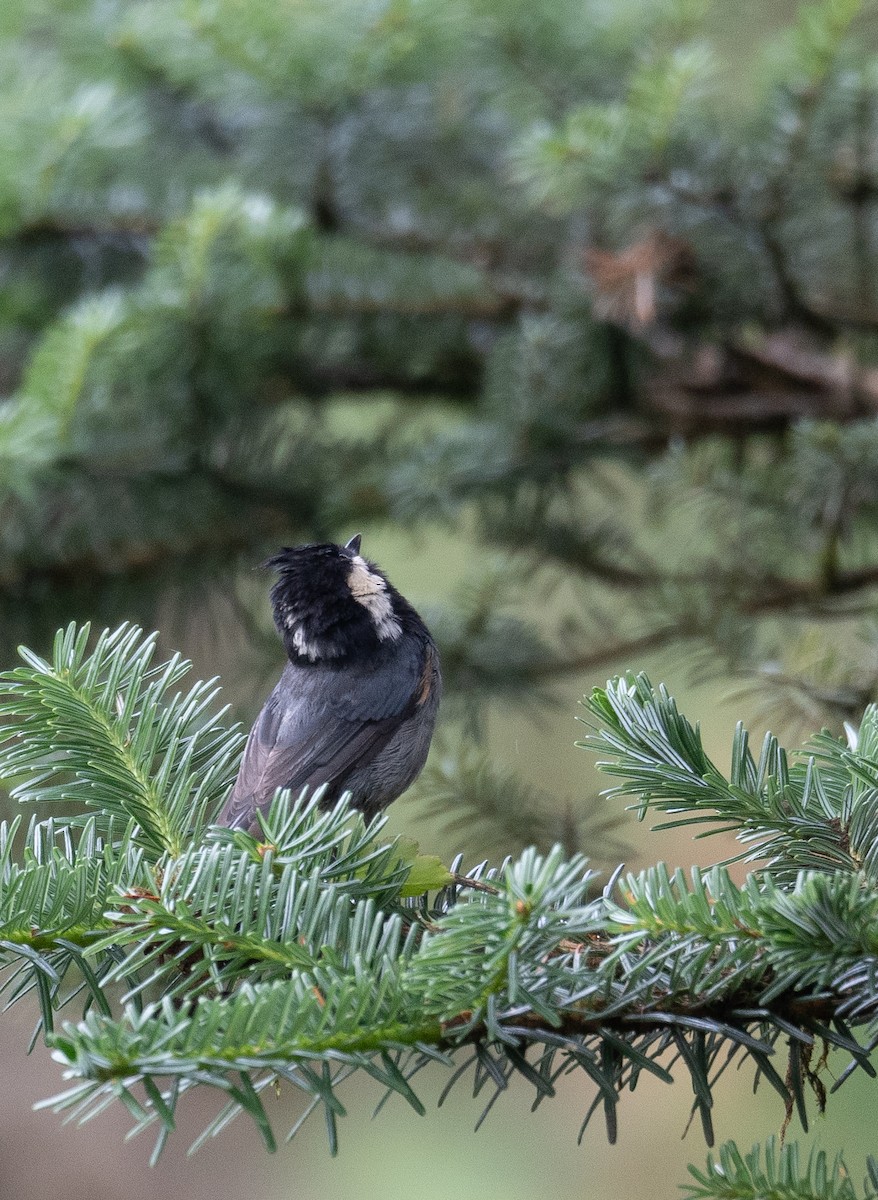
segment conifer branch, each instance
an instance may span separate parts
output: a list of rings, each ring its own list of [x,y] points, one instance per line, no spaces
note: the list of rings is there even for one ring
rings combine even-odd
[[[749,1153],[742,1153],[733,1141],[721,1146],[718,1156],[708,1158],[706,1169],[688,1168],[695,1182],[682,1185],[687,1200],[785,1200],[793,1196],[800,1200],[871,1200],[878,1194],[878,1162],[870,1155],[866,1165],[867,1175],[862,1193],[858,1190],[841,1154],[830,1161],[825,1151],[812,1150],[804,1162],[796,1144],[779,1144],[772,1136],[763,1147],[756,1145]]]
[[[153,667],[154,640],[126,627],[100,635],[89,654],[87,629],[71,627],[57,637],[52,664],[23,650],[26,665],[2,676],[3,770],[27,801],[82,796],[95,815],[31,823],[20,859],[15,825],[0,827],[0,955],[12,1001],[37,991],[45,1036],[75,1084],[52,1104],[83,1119],[116,1098],[129,1108],[137,1129],[158,1128],[157,1154],[175,1127],[177,1104],[194,1086],[217,1088],[227,1100],[218,1125],[245,1111],[271,1149],[276,1138],[261,1094],[282,1079],[323,1109],[334,1148],[343,1079],[361,1070],[423,1112],[411,1076],[431,1061],[453,1070],[452,1084],[470,1069],[501,1094],[515,1074],[548,1100],[559,1072],[583,1069],[596,1086],[595,1102],[615,1138],[618,1096],[646,1072],[666,1083],[688,1076],[706,1140],[712,1144],[712,1085],[728,1058],[746,1059],[805,1123],[807,1090],[827,1099],[811,1054],[818,1040],[849,1055],[849,1068],[875,1074],[868,1057],[878,1037],[878,832],[878,716],[870,707],[849,746],[822,733],[793,761],[769,735],[757,761],[739,727],[728,778],[706,756],[698,732],[643,675],[614,681],[587,702],[597,725],[588,742],[622,781],[616,789],[685,822],[717,822],[737,831],[747,857],[765,864],[738,887],[722,868],[671,874],[662,866],[611,880],[601,895],[583,857],[527,850],[498,870],[473,873],[490,887],[461,888],[458,876],[399,842],[380,839],[382,819],[367,827],[345,800],[326,812],[315,797],[278,794],[256,837],[204,823],[225,792],[241,738],[207,714],[216,689],[197,683],[184,696],[172,691],[187,668],[177,657]],[[734,1161],[736,1196],[759,1178],[759,1160],[726,1146],[720,1162]],[[810,1178],[788,1149],[776,1163],[767,1169]],[[721,1178],[711,1165],[693,1176],[702,1196]],[[84,1015],[57,1028],[56,1011],[79,1000]]]

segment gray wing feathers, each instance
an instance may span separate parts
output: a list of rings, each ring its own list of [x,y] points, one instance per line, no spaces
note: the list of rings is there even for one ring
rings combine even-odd
[[[248,739],[236,783],[219,819],[220,823],[237,829],[252,826],[257,810],[266,807],[280,786],[295,790],[331,782],[334,796],[344,790],[345,779],[363,763],[375,758],[417,708],[418,663],[403,671],[398,664],[352,675],[350,671],[319,672],[288,666],[256,721]],[[423,667],[433,674],[433,655]]]

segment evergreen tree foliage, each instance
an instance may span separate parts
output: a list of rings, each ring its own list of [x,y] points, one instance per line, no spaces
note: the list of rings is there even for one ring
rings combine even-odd
[[[855,716],[876,691],[875,629],[865,619],[876,581],[875,172],[875,50],[870,0],[811,2],[729,83],[717,13],[699,0],[545,3],[516,0],[390,0],[379,5],[308,0],[295,8],[234,0],[8,1],[1,22],[4,87],[0,91],[0,387],[0,623],[5,643],[43,644],[71,612],[112,625],[131,616],[153,626],[158,602],[196,579],[200,594],[240,591],[241,573],[280,541],[348,534],[366,522],[450,522],[549,588],[563,582],[578,596],[550,629],[535,630],[520,597],[505,615],[477,567],[468,594],[435,617],[449,646],[450,682],[473,711],[491,698],[529,697],[556,674],[676,642],[698,661],[757,682],[763,702],[808,722]],[[248,599],[238,606],[242,634],[253,624]]]
[[[277,1144],[266,1098],[286,1084],[304,1093],[325,1118],[331,1150],[336,1147],[344,1081],[360,1071],[423,1114],[415,1077],[426,1065],[439,1064],[450,1073],[446,1093],[467,1076],[490,1108],[517,1075],[533,1086],[535,1106],[553,1097],[559,1076],[582,1070],[595,1088],[582,1128],[599,1109],[614,1140],[619,1096],[647,1075],[668,1084],[687,1076],[705,1139],[713,1144],[713,1088],[731,1062],[746,1063],[780,1096],[788,1124],[795,1113],[807,1130],[809,1093],[823,1111],[827,1055],[840,1050],[849,1060],[832,1091],[858,1070],[876,1076],[869,1055],[878,1042],[878,754],[878,708],[871,706],[846,742],[824,733],[791,757],[769,735],[757,760],[739,726],[727,775],[707,758],[698,731],[645,676],[618,678],[586,700],[592,728],[586,740],[624,792],[681,820],[732,827],[757,866],[739,886],[723,867],[670,873],[664,864],[608,881],[601,892],[583,856],[533,850],[463,877],[401,840],[381,840],[382,817],[367,827],[345,798],[324,812],[319,797],[279,792],[257,836],[212,825],[239,757],[242,735],[212,711],[213,683],[178,687],[189,666],[178,657],[155,664],[155,639],[125,625],[89,644],[89,629],[71,626],[56,635],[51,661],[24,650],[25,665],[0,676],[0,777],[26,802],[79,801],[80,813],[0,826],[0,949],[10,1003],[36,992],[42,1033],[73,1083],[49,1104],[82,1121],[118,1101],[132,1114],[135,1130],[157,1129],[156,1156],[175,1127],[177,1108],[192,1087],[216,1089],[223,1105],[198,1145],[242,1112],[252,1118],[268,1150]],[[692,1197],[857,1197],[843,1162],[770,1142],[746,1155],[728,1142],[687,1187]],[[869,1159],[866,1195],[875,1195],[878,1163]]]
[[[262,0],[5,0],[0,10],[0,640],[6,662],[20,640],[38,649],[3,682],[0,775],[16,797],[59,805],[56,816],[9,822],[0,839],[0,927],[12,998],[36,993],[45,1033],[77,1082],[65,1104],[84,1115],[118,1098],[165,1139],[184,1091],[212,1085],[229,1101],[211,1132],[244,1109],[272,1144],[264,1094],[289,1082],[322,1109],[334,1144],[341,1081],[359,1068],[418,1107],[410,1075],[427,1062],[453,1063],[495,1096],[520,1074],[542,1102],[563,1070],[586,1070],[612,1133],[618,1095],[644,1074],[687,1073],[708,1136],[713,1081],[728,1059],[745,1059],[804,1119],[806,1089],[822,1095],[816,1043],[843,1049],[856,1070],[871,1071],[878,647],[873,612],[878,575],[878,299],[875,294],[877,66],[873,0],[815,0],[731,69],[718,7],[705,0],[303,0],[292,8]],[[214,684],[187,686],[181,657],[155,667],[155,644],[122,619],[155,628],[171,611],[209,620],[217,604],[232,639],[277,653],[250,568],[281,542],[348,536],[366,524],[426,530],[439,522],[477,546],[470,579],[426,613],[441,645],[448,695],[436,753],[419,788],[507,863],[461,880],[408,843],[385,843],[343,808],[323,815],[312,798],[278,800],[259,841],[209,827],[236,768],[242,733],[214,708]],[[488,760],[479,741],[492,703],[534,714],[560,679],[668,646],[699,675],[731,674],[781,735],[828,727],[792,758],[770,737],[756,755],[741,729],[724,773],[667,694],[628,676],[592,698],[593,744],[642,812],[734,830],[755,873],[739,888],[721,868],[687,877],[652,869],[602,893],[576,849],[600,839],[606,860],[617,860],[604,810],[559,807]],[[858,1196],[843,1163],[768,1145],[748,1155],[729,1144],[689,1186],[692,1196]],[[72,616],[117,630],[94,641],[81,623],[50,639]]]

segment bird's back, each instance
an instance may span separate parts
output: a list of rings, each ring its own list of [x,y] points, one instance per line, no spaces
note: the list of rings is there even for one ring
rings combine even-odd
[[[371,816],[393,800],[416,778],[427,756],[441,690],[438,653],[425,629],[423,637],[394,641],[367,658],[343,664],[288,664],[250,732],[236,783],[219,819],[221,824],[242,828],[254,827],[257,811],[267,808],[279,786],[297,790],[328,785],[323,804],[333,803],[344,790],[352,790],[354,804]]]

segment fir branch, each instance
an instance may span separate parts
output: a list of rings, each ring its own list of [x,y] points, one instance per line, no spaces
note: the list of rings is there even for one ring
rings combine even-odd
[[[695,1182],[682,1185],[685,1195],[691,1200],[861,1200],[873,1200],[878,1193],[878,1162],[870,1156],[867,1160],[867,1176],[862,1194],[858,1190],[841,1154],[830,1162],[825,1151],[812,1149],[804,1162],[796,1144],[781,1145],[772,1137],[762,1146],[754,1146],[749,1153],[742,1153],[734,1142],[727,1142],[720,1149],[717,1157],[709,1157],[704,1171],[691,1166],[689,1170]]]
[[[182,852],[190,837],[219,802],[229,784],[243,737],[237,729],[226,730],[207,714],[218,692],[213,682],[197,683],[187,694],[171,693],[192,665],[178,656],[159,668],[151,667],[157,634],[145,637],[140,629],[124,625],[114,632],[104,631],[89,654],[90,628],[70,626],[56,636],[51,663],[25,651],[28,666],[0,675],[0,711],[17,722],[0,746],[0,778],[12,780],[14,798],[59,802],[80,798],[107,817],[137,822],[136,838],[154,854]]]
[[[728,781],[706,757],[697,730],[643,676],[616,682],[590,701],[604,727],[592,743],[617,755],[614,766],[650,806],[684,805],[699,820],[706,805],[774,855],[770,873],[754,873],[738,888],[723,870],[670,874],[661,866],[615,881],[596,899],[585,859],[529,849],[498,871],[476,871],[477,890],[395,842],[383,843],[345,801],[322,812],[319,798],[278,793],[257,837],[178,818],[179,780],[166,766],[181,744],[186,796],[214,789],[238,743],[203,715],[213,693],[205,684],[167,701],[186,665],[151,666],[152,641],[124,627],[86,652],[87,631],[72,626],[57,639],[53,666],[25,651],[28,666],[8,674],[0,708],[8,723],[6,766],[29,772],[21,791],[30,799],[70,794],[58,779],[62,768],[99,810],[85,822],[31,824],[20,865],[13,859],[16,827],[0,829],[0,946],[11,1000],[37,992],[44,1033],[77,1084],[55,1103],[83,1119],[118,1098],[134,1116],[136,1130],[158,1127],[157,1154],[175,1125],[178,1101],[195,1086],[214,1087],[228,1099],[214,1130],[245,1111],[272,1149],[276,1139],[260,1095],[273,1080],[287,1080],[323,1109],[334,1149],[343,1080],[360,1070],[422,1111],[410,1078],[429,1061],[452,1069],[450,1086],[471,1068],[500,1095],[514,1073],[529,1081],[538,1101],[552,1097],[558,1073],[582,1069],[596,1085],[595,1101],[615,1138],[618,1096],[647,1072],[666,1083],[687,1075],[708,1143],[712,1141],[713,1085],[731,1057],[746,1059],[806,1121],[806,1088],[826,1100],[810,1055],[817,1039],[850,1055],[848,1070],[875,1073],[868,1056],[878,1034],[878,888],[873,870],[878,717],[869,709],[850,747],[822,734],[812,742],[807,763],[794,766],[771,738],[757,764],[739,730]],[[115,697],[135,796],[119,800],[120,754],[108,706]],[[55,1031],[55,1012],[78,997],[84,1000],[84,1018]],[[53,699],[59,682],[89,700],[67,711]],[[436,893],[409,900],[410,878]],[[787,1071],[776,1066],[780,1041],[787,1045]],[[50,732],[65,757],[46,757]]]
[[[599,901],[579,908],[581,862],[526,856],[506,873],[504,886],[497,895],[479,893],[442,914],[440,931],[417,938],[413,926],[403,941],[399,920],[358,901],[345,960],[325,953],[313,965],[292,965],[291,976],[271,984],[246,984],[228,997],[182,1005],[169,994],[159,1006],[127,1007],[119,1019],[93,1016],[52,1039],[74,1074],[88,1082],[71,1093],[86,1110],[139,1079],[186,1079],[226,1090],[239,1072],[281,1074],[327,1105],[326,1076],[302,1075],[298,1064],[324,1060],[361,1068],[365,1057],[408,1051],[444,1060],[470,1043],[528,1075],[521,1054],[535,1048],[542,1070],[582,1066],[606,1093],[634,1084],[641,1069],[672,1079],[658,1061],[669,1046],[681,1053],[707,1119],[711,1069],[729,1049],[749,1057],[790,1103],[802,1101],[802,1084],[786,1083],[771,1064],[776,1040],[794,1034],[793,1054],[805,1054],[818,1034],[853,1054],[858,1065],[869,1069],[865,1050],[851,1036],[847,1021],[872,1021],[876,1004],[853,1006],[853,993],[831,997],[825,984],[864,960],[863,947],[825,945],[826,970],[815,971],[814,930],[798,920],[758,932],[758,920],[776,909],[777,896],[763,896],[756,884],[738,894],[725,877],[716,876],[717,904],[705,903],[704,884],[694,876],[691,891],[662,879],[638,881],[632,907],[610,906],[608,921]],[[779,984],[771,956],[790,954],[794,934],[800,970]],[[795,910],[803,917],[813,902],[806,889],[796,893]],[[588,940],[604,926],[607,942]],[[846,878],[832,894],[851,890]],[[147,1101],[153,1119],[164,1119]]]
[[[599,761],[600,768],[625,780],[613,789],[613,794],[638,796],[637,812],[642,819],[651,808],[675,815],[660,828],[688,825],[715,825],[701,837],[722,829],[734,829],[751,848],[740,855],[745,861],[764,860],[772,871],[790,874],[803,867],[857,870],[873,879],[874,859],[871,848],[878,831],[878,772],[871,757],[819,736],[801,750],[793,764],[771,733],[765,736],[758,761],[751,752],[748,732],[739,724],[731,749],[731,765],[727,778],[704,752],[698,727],[687,722],[664,687],[654,689],[646,675],[628,675],[594,691],[584,703],[600,724],[580,745],[613,757]],[[865,741],[871,746],[877,711],[870,705],[863,719]]]

